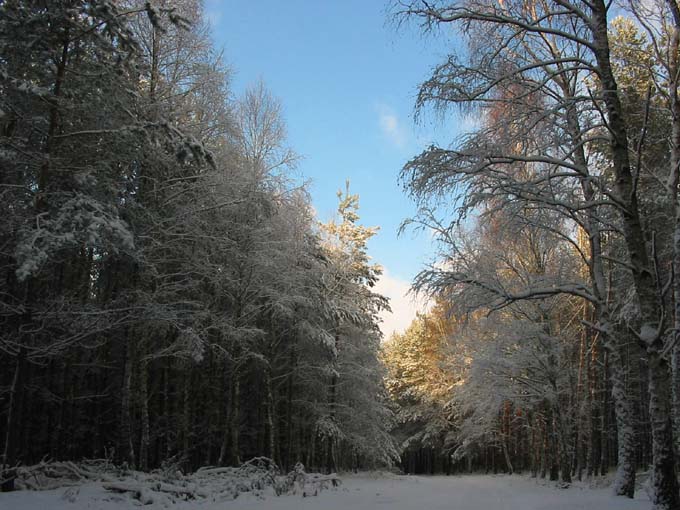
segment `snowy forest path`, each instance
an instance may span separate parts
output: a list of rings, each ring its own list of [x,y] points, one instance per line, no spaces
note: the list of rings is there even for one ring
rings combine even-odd
[[[407,510],[651,510],[651,503],[644,491],[638,491],[634,500],[613,496],[609,488],[596,489],[574,486],[567,489],[558,489],[546,482],[542,485],[534,480],[524,476],[484,475],[442,476],[399,476],[369,477],[365,474],[341,476],[342,484],[337,490],[325,490],[316,496],[293,495],[277,497],[270,493],[265,496],[246,493],[231,501],[211,501],[210,497],[205,499],[181,502],[165,507],[159,502],[143,507],[151,510],[165,508],[172,510]],[[64,488],[47,491],[18,491],[0,495],[0,510],[33,510],[40,508],[55,510],[131,510],[139,507],[138,501],[104,491],[99,484],[87,484],[77,488]]]
[[[361,477],[343,477],[343,486],[336,492],[324,492],[317,497],[306,498],[292,497],[273,498],[266,501],[236,501],[225,506],[224,509],[281,510],[347,510],[351,509],[364,510],[385,508],[391,510],[583,510],[591,509],[604,510],[646,510],[652,507],[645,493],[639,492],[634,500],[611,496],[610,489],[587,489],[573,486],[567,489],[558,489],[549,485],[540,485],[534,480],[520,476],[464,475],[460,476],[406,476],[369,479]]]

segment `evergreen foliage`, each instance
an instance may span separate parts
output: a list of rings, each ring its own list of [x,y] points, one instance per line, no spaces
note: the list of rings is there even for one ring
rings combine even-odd
[[[357,196],[345,196],[340,207],[341,223],[322,226],[315,221],[307,191],[289,176],[297,157],[287,145],[280,105],[261,83],[234,99],[229,88],[230,71],[212,48],[200,1],[8,1],[0,3],[0,209],[5,220],[0,227],[0,475],[5,489],[11,489],[15,466],[50,459],[106,458],[144,470],[174,465],[186,471],[207,465],[236,465],[252,457],[267,456],[286,469],[301,462],[312,468],[344,469],[390,464],[395,458],[378,358],[377,311],[387,306],[385,298],[370,291],[380,273],[366,255],[366,241],[375,231],[359,224]]]

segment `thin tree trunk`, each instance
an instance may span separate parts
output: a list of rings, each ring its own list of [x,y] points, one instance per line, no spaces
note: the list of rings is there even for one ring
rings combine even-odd
[[[266,429],[266,444],[267,456],[272,459],[276,464],[280,463],[280,459],[276,459],[276,440],[275,417],[275,403],[272,385],[271,370],[268,366],[266,373],[266,379],[265,383],[266,389],[266,407],[265,411]]]
[[[17,357],[12,383],[10,389],[6,425],[6,430],[0,475],[1,484],[0,489],[3,492],[13,491],[14,487],[15,473],[13,469],[17,461],[17,453],[18,435],[20,423],[19,418],[19,410],[23,403],[23,395],[24,391],[23,376],[24,367],[26,356],[26,349],[22,347]]]
[[[170,393],[170,368],[166,365],[163,369],[164,378],[163,383],[164,384],[163,393],[164,404],[165,452],[166,458],[171,458],[175,445],[173,442],[173,435],[172,433],[174,421],[173,416],[173,400]],[[168,361],[165,363],[169,363],[169,359]]]
[[[150,443],[149,403],[148,386],[148,368],[144,360],[139,360],[139,389],[141,428],[141,438],[139,452],[139,469],[143,471],[148,471],[148,462]]]
[[[602,406],[600,416],[600,456],[599,463],[601,476],[605,476],[608,472],[609,462],[610,430],[610,425],[609,420],[610,414],[609,401],[607,389],[608,388],[609,358],[608,350],[604,350],[603,355],[603,361],[602,380],[600,381],[601,387],[600,391],[602,398]]]
[[[511,459],[508,447],[509,437],[510,439],[510,422],[511,406],[510,402],[506,401],[503,406],[502,412],[500,417],[501,431],[501,441],[502,449],[507,469],[509,474],[514,474],[514,468]]]
[[[572,482],[571,475],[571,459],[569,443],[569,435],[565,421],[561,410],[558,405],[553,408],[557,448],[556,451],[557,459],[554,461],[559,465],[561,480],[564,483],[569,484]]]
[[[127,462],[133,469],[136,465],[132,433],[131,412],[132,381],[133,375],[134,353],[133,342],[128,331],[126,334],[127,338],[126,347],[126,356],[124,364],[124,370],[122,390],[121,407],[120,443],[121,455],[123,461]]]
[[[536,478],[538,475],[540,467],[540,432],[538,422],[538,418],[534,416],[532,425],[531,426],[531,469],[532,477]]]
[[[43,163],[40,168],[37,181],[36,208],[38,212],[44,211],[47,207],[47,201],[46,196],[51,172],[50,157],[54,150],[55,136],[57,133],[59,122],[58,98],[62,96],[62,90],[65,79],[70,47],[69,30],[70,29],[66,28],[63,35],[61,56],[56,67],[56,74],[52,94],[53,98],[50,108],[46,147],[46,156]]]
[[[549,445],[549,477],[550,481],[558,481],[560,472],[559,459],[558,430],[556,419],[554,413],[551,412],[550,426]]]
[[[240,456],[240,446],[239,442],[240,436],[240,376],[238,368],[234,368],[234,371],[232,383],[232,396],[230,416],[230,465],[237,466],[241,464]]]
[[[336,408],[337,402],[337,387],[338,383],[337,362],[337,354],[339,347],[339,335],[336,331],[335,336],[335,340],[336,356],[334,361],[329,390],[329,396],[328,400],[329,404],[329,416],[332,423],[335,423]],[[334,454],[334,447],[336,438],[332,437],[328,437],[327,440],[328,443],[327,448],[326,469],[329,474],[337,470],[336,469]]]
[[[540,478],[544,480],[547,474],[548,458],[548,436],[547,425],[545,417],[541,417],[540,444]]]
[[[226,377],[227,367],[223,366],[223,375],[221,378],[221,383],[222,395],[230,395],[226,402],[222,407],[226,408],[223,413],[224,417],[223,416],[222,441],[218,462],[218,466],[224,466],[227,461],[227,456],[229,452],[229,444],[231,436],[231,413],[232,393],[232,389],[228,382],[228,378]]]
[[[587,460],[587,472],[589,477],[595,476],[599,475],[602,443],[602,431],[601,424],[602,404],[601,399],[602,393],[599,388],[599,372],[598,368],[603,354],[599,348],[599,337],[596,335],[591,346],[591,354],[589,376],[589,399],[590,403],[589,428],[590,441]]]
[[[191,469],[191,450],[192,450],[190,441],[191,437],[191,390],[191,366],[185,366],[183,371],[184,373],[183,396],[182,417],[182,456],[184,465],[187,469]]]
[[[507,436],[504,436],[502,440],[502,449],[504,456],[505,461],[507,470],[510,475],[514,474],[514,470],[508,449],[507,440]]]
[[[286,401],[286,415],[287,419],[286,442],[286,469],[291,470],[293,466],[293,432],[294,428],[293,415],[293,380],[296,368],[295,344],[291,347],[290,358],[290,373],[287,380]],[[295,461],[300,460],[296,458]]]

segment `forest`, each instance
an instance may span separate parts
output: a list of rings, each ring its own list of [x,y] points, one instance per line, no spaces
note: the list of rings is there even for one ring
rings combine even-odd
[[[200,1],[4,1],[0,7],[0,207],[3,220],[0,230],[0,398],[3,480],[10,489],[13,466],[49,459],[105,458],[144,470],[173,465],[190,471],[204,465],[236,465],[255,456],[266,456],[287,469],[302,459],[306,466],[332,470],[391,463],[398,455],[386,427],[388,415],[378,359],[379,333],[376,314],[389,304],[371,289],[381,272],[366,254],[366,243],[376,230],[359,224],[358,199],[348,188],[339,195],[337,219],[321,225],[315,220],[305,186],[290,175],[298,156],[288,145],[279,101],[260,83],[236,98],[229,89],[230,72],[212,45]]]
[[[654,510],[680,509],[677,463],[680,458],[680,9],[676,0],[430,0],[400,0],[389,3],[388,17],[397,27],[411,26],[431,38],[453,30],[457,43],[418,85],[414,117],[472,119],[456,138],[427,146],[394,173],[419,211],[402,226],[431,236],[436,252],[411,284],[414,293],[428,298],[429,306],[407,329],[383,339],[379,317],[390,301],[375,290],[383,269],[369,257],[368,243],[379,229],[361,223],[358,195],[340,177],[336,218],[319,222],[306,183],[294,172],[300,157],[290,145],[280,100],[260,81],[238,95],[231,90],[232,71],[212,42],[202,0],[6,0],[0,3],[0,258],[0,481],[3,491],[15,490],[19,467],[46,462],[99,459],[142,472],[194,472],[206,466],[239,466],[253,458],[265,458],[283,472],[304,468],[327,473],[389,468],[408,473],[523,473],[567,487],[576,481],[611,477],[616,496],[635,498],[644,479]]]

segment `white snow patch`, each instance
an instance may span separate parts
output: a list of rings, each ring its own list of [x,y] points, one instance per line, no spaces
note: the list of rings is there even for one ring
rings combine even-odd
[[[655,325],[648,323],[644,323],[641,328],[640,334],[640,338],[645,344],[650,345],[655,341],[658,336],[658,329]]]
[[[321,492],[317,497],[304,497],[297,495],[275,497],[272,493],[265,496],[243,495],[232,501],[213,501],[207,500],[181,501],[165,508],[181,510],[197,509],[202,510],[368,510],[380,508],[395,510],[573,510],[581,509],[614,510],[651,510],[651,503],[642,491],[632,500],[613,496],[608,488],[595,489],[573,486],[563,490],[522,476],[494,476],[474,475],[449,477],[393,476],[382,478],[361,475],[341,477],[344,482],[339,489]],[[64,488],[47,491],[24,491],[0,494],[0,509],[33,510],[39,508],[54,510],[82,510],[94,508],[104,510],[125,510],[139,508],[139,502],[123,495],[111,494],[96,484],[85,484],[75,488]],[[164,508],[161,502],[143,506],[149,509]]]

